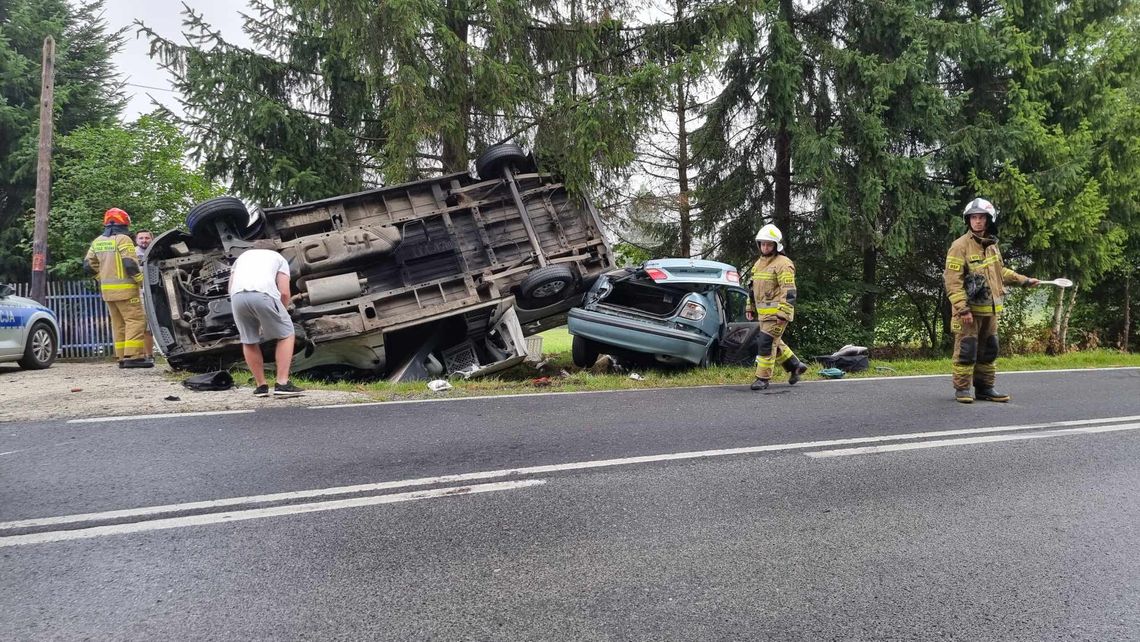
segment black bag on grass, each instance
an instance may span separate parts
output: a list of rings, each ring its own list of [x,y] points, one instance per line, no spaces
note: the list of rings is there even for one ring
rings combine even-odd
[[[228,390],[234,386],[234,380],[228,371],[215,371],[192,376],[183,381],[184,387],[196,391],[221,391]]]
[[[836,356],[824,355],[822,356],[816,356],[815,360],[826,368],[836,368],[845,372],[856,372],[867,370],[869,366],[869,355],[856,355]]]

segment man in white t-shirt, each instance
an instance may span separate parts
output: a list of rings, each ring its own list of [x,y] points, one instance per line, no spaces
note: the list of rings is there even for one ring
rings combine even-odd
[[[276,397],[298,396],[303,391],[288,381],[295,340],[294,327],[287,311],[290,303],[289,265],[282,255],[269,248],[274,246],[271,241],[256,241],[253,248],[242,252],[231,268],[229,291],[233,314],[240,336],[245,360],[256,382],[255,396],[267,398],[270,394],[264,371],[264,362],[260,346],[262,342],[275,339],[276,382],[272,394]]]

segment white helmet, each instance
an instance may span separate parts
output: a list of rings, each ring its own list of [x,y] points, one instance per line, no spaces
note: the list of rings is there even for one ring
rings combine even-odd
[[[988,226],[990,233],[996,233],[996,226],[998,211],[990,201],[982,198],[976,198],[967,204],[962,214],[966,222],[968,229],[969,225],[969,219],[972,214],[987,214],[989,218]]]
[[[783,248],[782,240],[783,236],[780,230],[774,224],[767,224],[760,229],[755,238],[757,245],[762,241],[774,242],[777,247],[777,251],[782,252]]]

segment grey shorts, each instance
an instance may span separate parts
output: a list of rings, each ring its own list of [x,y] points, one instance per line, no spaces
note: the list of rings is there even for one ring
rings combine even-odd
[[[231,302],[234,319],[240,335],[240,341],[244,344],[258,344],[264,341],[283,338],[294,334],[293,324],[286,310],[280,300],[262,292],[242,291],[231,295]]]

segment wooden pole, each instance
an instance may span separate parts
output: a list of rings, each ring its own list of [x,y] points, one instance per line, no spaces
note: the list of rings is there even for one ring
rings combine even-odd
[[[46,304],[46,277],[48,220],[50,205],[50,172],[52,145],[53,121],[54,68],[55,46],[54,40],[50,35],[45,38],[43,48],[42,79],[37,177],[35,199],[35,219],[33,243],[31,285],[31,297],[42,304]]]

